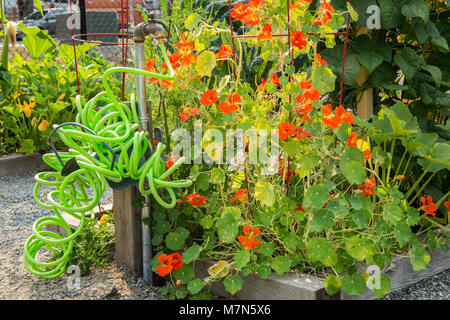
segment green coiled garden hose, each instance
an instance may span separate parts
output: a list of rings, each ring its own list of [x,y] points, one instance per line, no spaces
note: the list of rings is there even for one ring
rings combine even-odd
[[[144,156],[151,150],[152,146],[148,139],[148,132],[141,131],[137,112],[135,95],[131,94],[131,107],[127,106],[116,99],[107,79],[110,74],[118,72],[126,72],[164,80],[173,80],[173,70],[168,59],[164,45],[159,46],[169,70],[169,75],[163,75],[134,68],[116,67],[108,69],[102,77],[105,90],[87,102],[80,96],[75,97],[78,111],[75,122],[55,126],[49,137],[49,143],[54,152],[43,156],[43,160],[56,171],[38,173],[35,177],[34,199],[40,207],[51,210],[55,213],[55,217],[42,217],[35,222],[32,229],[33,233],[25,243],[23,260],[25,267],[30,273],[46,279],[59,277],[66,269],[74,243],[74,239],[81,233],[86,221],[86,213],[90,211],[90,218],[94,218],[93,209],[99,202],[108,181],[119,183],[129,178],[138,183],[140,192],[145,195],[151,194],[160,205],[166,208],[173,208],[177,202],[173,188],[188,187],[193,183],[189,180],[165,181],[185,161],[184,157],[179,158],[167,171],[161,155],[166,147],[160,142],[149,158],[143,161]],[[69,151],[58,153],[51,142],[51,137],[56,131],[64,143],[69,147]],[[55,260],[44,262],[36,258],[37,252],[44,247],[54,253]],[[61,215],[63,211],[81,221],[76,230],[69,226]],[[39,188],[42,184],[56,189],[47,194],[46,202],[39,197]],[[61,227],[67,232],[63,235],[43,229],[50,224]],[[169,194],[170,202],[164,201],[157,191],[164,190]]]

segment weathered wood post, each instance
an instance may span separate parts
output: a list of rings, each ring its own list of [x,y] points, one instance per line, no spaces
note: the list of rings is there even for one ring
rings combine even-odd
[[[357,114],[360,118],[368,120],[373,114],[373,90],[374,89],[370,88],[362,92],[357,95]],[[368,78],[368,73],[365,67],[362,66],[358,75],[357,80],[357,85],[360,86],[366,82]],[[370,36],[370,30],[366,27],[358,27],[357,36],[361,35],[366,34]]]

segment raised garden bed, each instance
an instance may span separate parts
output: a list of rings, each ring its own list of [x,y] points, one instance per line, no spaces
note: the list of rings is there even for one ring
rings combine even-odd
[[[42,160],[42,155],[38,153],[27,155],[20,153],[0,156],[0,176],[5,176],[24,173],[32,170],[36,170],[40,171],[48,168],[47,164]]]
[[[215,282],[211,288],[211,292],[215,295],[223,298],[243,300],[372,300],[377,299],[368,288],[362,295],[356,296],[347,295],[343,291],[330,297],[326,292],[322,284],[325,279],[301,273],[290,272],[281,276],[273,273],[268,279],[262,279],[255,275],[242,276],[243,281],[243,287],[241,291],[232,296],[226,291],[222,282]],[[439,249],[431,252],[431,260],[427,269],[415,272],[410,263],[408,257],[395,257],[389,266],[386,266],[384,272],[387,268],[391,269],[385,273],[391,279],[391,292],[397,291],[402,289],[450,268],[450,251],[446,253]],[[214,263],[211,261],[197,261],[195,264],[196,276],[201,277],[209,276],[207,270]]]

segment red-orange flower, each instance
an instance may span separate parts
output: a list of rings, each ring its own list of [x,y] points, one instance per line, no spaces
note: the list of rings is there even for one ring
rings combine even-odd
[[[334,10],[334,8],[325,0],[319,9],[319,13],[320,19],[318,20],[314,20],[313,23],[319,25],[327,25],[330,20],[331,22],[332,16],[332,14],[331,14]]]
[[[252,13],[249,14],[245,16],[243,21],[246,26],[250,26],[250,25],[254,26],[258,25],[261,21],[259,16],[252,12]]]
[[[248,15],[252,13],[253,13],[253,11],[249,6],[249,5],[238,2],[233,8],[232,12],[231,13],[231,17],[239,21],[244,21],[244,18]]]
[[[316,89],[311,86],[310,88],[308,83],[310,82],[303,82],[303,87],[305,88],[309,87],[308,89],[306,89],[304,93],[301,95],[297,96],[296,101],[301,104],[308,104],[315,101],[319,100],[320,96],[320,92]]]
[[[422,209],[424,211],[429,215],[434,216],[436,215],[437,206],[433,202],[432,197],[428,195],[425,199],[425,197],[421,197],[420,200],[422,203],[422,207],[419,209]]]
[[[173,253],[169,255],[163,254],[161,254],[156,260],[162,264],[156,268],[156,272],[157,272],[159,276],[163,277],[170,273],[173,270],[178,270],[183,264],[183,262],[180,254],[178,253]]]
[[[235,104],[228,101],[224,101],[220,103],[218,107],[220,110],[226,114],[230,114],[230,113],[238,110],[239,109],[238,105]]]
[[[350,138],[348,139],[347,144],[348,146],[352,146],[356,147],[357,145],[358,138],[356,134],[357,133],[351,132]]]
[[[241,102],[241,98],[239,94],[237,93],[232,94],[234,93],[231,94],[225,99],[231,103],[239,103]]]
[[[257,90],[261,91],[265,91],[266,82],[264,78],[261,78],[261,82],[258,86]]]
[[[292,10],[296,8],[304,8],[306,4],[305,3],[305,2],[312,3],[312,0],[299,0],[290,5],[289,10]]]
[[[145,70],[149,72],[156,72],[155,65],[155,63],[153,59],[149,59],[146,63],[146,68]],[[159,83],[159,79],[154,78],[150,78],[149,81],[152,83]]]
[[[182,196],[186,199],[187,199],[190,204],[194,206],[203,205],[205,204],[206,200],[207,200],[205,196],[200,196],[195,193],[192,193],[192,194],[185,196],[187,195]]]
[[[268,40],[272,39],[272,29],[271,24],[265,24],[263,27],[262,31],[258,34],[257,39],[260,40]]]
[[[297,138],[300,139],[306,138],[310,136],[310,134],[305,131],[302,127],[298,127],[300,128],[297,128]]]
[[[216,56],[218,59],[222,59],[221,65],[223,65],[223,64],[225,60],[226,59],[232,55],[232,49],[230,45],[226,44],[227,45],[221,45],[221,46],[218,53],[217,52]]]
[[[315,56],[317,61],[317,65],[319,66],[323,65],[327,65],[327,62],[323,60],[322,59],[321,55],[317,53]]]
[[[364,195],[368,196],[372,196],[374,193],[372,189],[372,188],[376,186],[376,183],[375,179],[371,178],[369,178],[366,183],[362,186],[359,187],[358,190],[364,191],[363,194]]]
[[[272,77],[272,83],[273,83],[279,87],[282,85],[280,84],[278,75],[274,74]]]
[[[310,114],[313,110],[313,106],[308,104],[303,108],[299,106],[295,108],[296,113],[301,116],[302,116],[301,120],[310,122],[312,121],[310,117],[309,116],[309,112]]]
[[[292,33],[291,37],[291,41],[292,45],[296,47],[300,50],[302,50],[307,45],[306,36],[300,31],[296,31]]]
[[[365,157],[365,161],[366,161],[370,160],[371,156],[371,152],[370,149],[367,149],[363,151],[363,153]]]
[[[303,81],[301,81],[300,84],[301,88],[304,89],[308,89],[312,88],[312,86],[311,82],[310,82],[307,80]]]
[[[207,90],[203,95],[201,99],[200,98],[200,103],[206,106],[208,106],[214,104],[218,101],[217,92],[216,90]]]
[[[450,201],[446,201],[445,203],[444,201],[444,206],[446,206],[449,211],[450,209]]]
[[[179,116],[183,123],[190,119],[190,114],[184,113],[178,113]]]
[[[266,0],[249,0],[249,6],[253,8],[257,8],[260,4],[264,2]]]
[[[175,69],[180,66],[180,62],[179,62],[181,58],[181,54],[177,52],[169,56],[168,57],[168,58],[173,69]],[[168,70],[168,67],[165,61],[162,64],[162,68]]]
[[[297,130],[296,132],[294,125],[291,123],[281,123],[278,131],[278,135],[280,139],[284,140],[288,139],[291,135],[293,135],[297,134]]]
[[[238,236],[238,239],[241,244],[243,244],[245,250],[250,250],[254,248],[254,247],[259,245],[262,243],[258,240],[255,240],[255,237],[260,235],[261,233],[260,229],[258,228],[250,228],[250,226],[246,224],[243,228],[243,233],[248,236]]]
[[[235,192],[235,198],[230,200],[230,202],[234,202],[237,201],[241,202],[245,202],[245,201],[247,197],[247,190],[245,189],[240,189]]]
[[[195,49],[194,45],[186,40],[186,33],[183,33],[180,38],[180,42],[175,45],[179,51],[180,56],[179,57],[181,60],[181,65],[186,66],[190,65],[192,63],[196,62],[197,57],[191,52],[195,50]]]
[[[176,158],[178,158],[178,156],[176,155],[171,155],[166,163],[166,170],[167,170],[174,165]]]
[[[330,127],[334,129],[337,129],[343,121],[344,122],[350,124],[351,124],[355,123],[353,121],[354,117],[352,113],[348,112],[345,112],[344,106],[340,106],[336,108],[336,115],[333,113],[331,105],[326,105],[322,107],[322,109],[324,116],[322,119],[322,121],[325,125]]]

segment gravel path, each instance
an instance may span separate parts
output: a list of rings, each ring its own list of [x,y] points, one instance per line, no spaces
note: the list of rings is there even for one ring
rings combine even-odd
[[[32,225],[38,218],[53,214],[48,210],[40,208],[33,200],[34,177],[37,172],[30,172],[25,174],[0,177],[0,299],[144,299],[160,299],[159,289],[145,285],[141,278],[127,278],[125,269],[119,267],[114,263],[106,268],[96,269],[89,275],[81,278],[79,290],[69,290],[67,284],[69,276],[64,275],[58,279],[45,280],[29,274],[22,264],[23,247],[26,240],[32,233]],[[112,201],[112,191],[107,189],[100,204],[104,205]],[[51,187],[46,189],[43,185],[39,191],[46,192],[51,191]]]
[[[89,275],[81,278],[80,289],[76,290],[69,290],[67,284],[68,276],[64,275],[58,279],[46,280],[30,275],[24,267],[22,262],[23,246],[26,240],[32,234],[31,229],[35,220],[43,216],[51,215],[50,211],[41,208],[35,204],[33,197],[34,179],[35,172],[30,172],[25,174],[0,177],[0,299],[153,299],[161,299],[159,288],[151,287],[144,284],[141,278],[126,278],[126,271],[123,267],[119,267],[114,263],[106,268],[96,269]],[[384,300],[428,300],[433,299],[450,300],[450,270],[441,273],[402,290],[387,295]],[[112,191],[107,189],[100,204],[104,205],[112,200]],[[42,192],[49,192],[49,188],[42,188]]]

